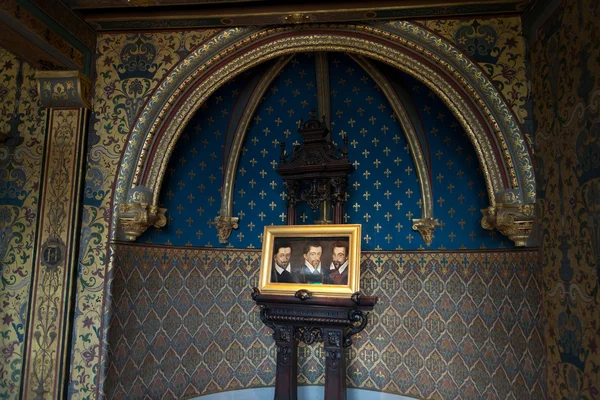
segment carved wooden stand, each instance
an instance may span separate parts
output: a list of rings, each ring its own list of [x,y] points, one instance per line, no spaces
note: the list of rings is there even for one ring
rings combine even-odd
[[[277,364],[275,395],[275,400],[297,400],[297,342],[302,341],[308,344],[323,342],[326,357],[325,382],[325,400],[346,400],[346,377],[345,348],[352,345],[352,336],[364,329],[368,321],[368,311],[372,310],[377,301],[377,297],[364,297],[356,292],[351,299],[337,298],[312,298],[310,292],[303,290],[298,291],[294,297],[262,294],[255,288],[251,298],[261,307],[260,316],[261,320],[274,331],[273,336],[277,346]]]

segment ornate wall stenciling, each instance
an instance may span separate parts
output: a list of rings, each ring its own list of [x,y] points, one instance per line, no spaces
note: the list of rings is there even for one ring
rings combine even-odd
[[[25,382],[22,395],[27,398],[49,399],[62,397],[67,371],[65,361],[69,355],[67,332],[71,323],[71,291],[78,250],[75,246],[79,232],[79,215],[84,153],[84,130],[87,120],[87,111],[83,109],[66,109],[62,110],[50,109],[49,129],[46,134],[44,171],[43,178],[44,185],[40,194],[40,222],[38,226],[38,236],[39,248],[35,258],[35,273],[33,277],[29,319],[28,342],[24,371]]]
[[[527,106],[526,105],[528,93],[526,82],[527,77],[525,63],[525,41],[522,35],[521,19],[517,17],[496,19],[498,18],[463,20],[448,19],[436,20],[423,20],[417,22],[450,41],[481,66],[483,71],[502,94],[521,124],[523,124],[528,116]],[[528,144],[532,147],[533,142],[531,137],[528,137]]]
[[[20,399],[25,332],[28,321],[28,304],[35,251],[36,225],[42,165],[43,139],[46,121],[46,113],[39,101],[33,69],[10,53],[0,47],[0,129],[4,129],[16,110],[18,121],[18,129],[23,141],[18,147],[10,149],[0,143],[0,317],[0,354],[0,397],[7,399]],[[15,104],[18,91],[20,102]]]
[[[543,398],[542,374],[544,363],[542,335],[538,327],[541,314],[541,280],[536,251],[505,251],[501,252],[364,252],[361,259],[362,291],[380,298],[365,330],[353,338],[354,345],[347,353],[348,386],[424,398],[463,399],[469,393],[475,398]],[[275,347],[270,330],[260,321],[258,309],[251,299],[251,287],[256,285],[260,263],[260,250],[194,249],[151,246],[117,245],[113,286],[113,314],[110,331],[111,359],[106,386],[108,398],[140,397],[165,398],[184,398],[240,388],[274,386],[275,366]],[[298,384],[322,384],[324,377],[322,345],[301,346],[298,351]]]
[[[411,115],[406,109],[412,105],[401,101],[398,93],[386,76],[381,73],[377,68],[366,59],[362,57],[354,57],[353,59],[364,69],[384,93],[390,104],[395,116],[399,121],[407,140],[416,170],[421,191],[421,204],[422,214],[420,219],[413,219],[413,229],[419,231],[423,238],[426,246],[430,246],[433,238],[433,232],[439,224],[437,220],[433,217],[433,204],[431,184],[432,177],[431,162],[431,154],[424,155],[429,151],[426,134],[418,129],[420,126],[419,121],[410,119],[416,115]]]
[[[598,61],[600,54],[600,3],[591,0],[577,2],[563,1],[538,31],[538,40],[532,44],[530,55],[534,118],[535,122],[536,168],[539,179],[538,217],[540,226],[541,264],[543,269],[545,316],[544,335],[546,339],[546,369],[548,398],[597,398],[600,391],[600,356],[596,347],[600,341],[598,312],[600,299],[599,280],[600,272],[600,69]]]
[[[94,121],[88,140],[88,163],[84,193],[84,205],[79,255],[78,292],[75,307],[71,373],[69,391],[72,398],[97,398],[102,392],[103,363],[106,353],[106,317],[110,300],[110,287],[108,282],[111,272],[112,255],[106,250],[109,237],[114,238],[115,234],[109,234],[112,213],[118,211],[110,207],[116,173],[126,141],[134,119],[145,103],[155,101],[149,97],[164,75],[192,50],[214,34],[215,30],[199,31],[104,35],[98,41],[96,65],[97,77],[95,84],[93,106]]]

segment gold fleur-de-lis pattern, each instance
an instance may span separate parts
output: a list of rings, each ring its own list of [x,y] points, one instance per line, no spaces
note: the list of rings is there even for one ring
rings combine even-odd
[[[217,91],[203,106],[185,130],[172,157],[161,196],[162,206],[168,209],[166,228],[148,232],[143,240],[155,243],[195,246],[227,246],[239,248],[261,248],[264,225],[283,225],[286,221],[286,192],[281,178],[274,170],[279,166],[280,144],[284,142],[287,153],[303,141],[298,131],[302,120],[308,118],[311,111],[317,109],[317,81],[314,54],[296,54],[272,81],[258,105],[245,134],[236,174],[233,215],[239,218],[239,228],[233,231],[226,245],[218,243],[213,219],[219,214],[224,164],[223,154],[230,154],[228,135],[240,114],[239,107],[246,97],[241,96],[269,66],[259,66]],[[331,140],[338,146],[342,145],[344,136],[348,138],[349,158],[356,170],[349,176],[344,223],[362,223],[362,248],[366,250],[413,250],[426,248],[422,236],[411,228],[413,219],[422,217],[422,196],[413,156],[400,123],[378,83],[351,58],[343,53],[328,53],[331,114]],[[501,248],[511,246],[509,242],[493,232],[483,230],[480,225],[480,210],[488,206],[485,184],[473,147],[461,126],[440,99],[423,84],[407,75],[379,64],[374,64],[394,85],[402,88],[400,99],[415,110],[410,122],[419,126],[429,169],[425,175],[430,181],[433,197],[433,216],[440,221],[430,248],[437,249]],[[313,211],[305,203],[299,203],[297,224],[310,224],[321,218],[319,210]]]

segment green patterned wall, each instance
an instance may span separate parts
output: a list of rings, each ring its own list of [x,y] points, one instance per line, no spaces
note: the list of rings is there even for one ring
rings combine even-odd
[[[538,217],[540,222],[541,260],[544,280],[545,328],[547,363],[548,398],[560,398],[595,399],[600,397],[600,354],[597,349],[600,342],[600,319],[598,314],[600,298],[600,22],[600,2],[593,0],[576,1],[564,1],[539,30],[537,41],[533,44],[530,55],[532,90],[534,106],[536,161],[536,173],[538,177]]]
[[[16,132],[23,140],[15,147],[10,139],[0,145],[0,340],[0,399],[20,399],[20,388],[22,377],[23,357],[29,311],[28,302],[33,271],[33,257],[36,250],[36,227],[41,175],[46,112],[39,101],[34,71],[27,63],[23,62],[7,51],[0,47],[0,131],[4,133],[9,132],[12,138]]]

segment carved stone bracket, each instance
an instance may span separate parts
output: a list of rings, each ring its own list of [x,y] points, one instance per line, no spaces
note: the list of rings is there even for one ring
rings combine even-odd
[[[125,240],[133,241],[151,226],[158,228],[166,226],[165,208],[160,208],[151,204],[152,200],[152,190],[143,186],[139,186],[130,190],[127,203],[119,205],[118,218],[120,231]]]
[[[440,225],[438,219],[429,217],[427,218],[413,219],[413,224],[412,229],[418,231],[421,235],[427,246],[430,246],[433,238],[433,233],[436,227]]]
[[[219,243],[227,243],[233,229],[237,229],[238,225],[239,217],[231,217],[219,216],[215,218],[215,224],[217,228],[218,232],[217,234],[219,238]]]
[[[526,246],[527,242],[532,231],[535,216],[534,213],[534,204],[514,204],[499,203],[482,210],[483,217],[481,223],[483,228],[489,230],[496,229],[501,233],[509,238],[514,242],[516,246]]]

